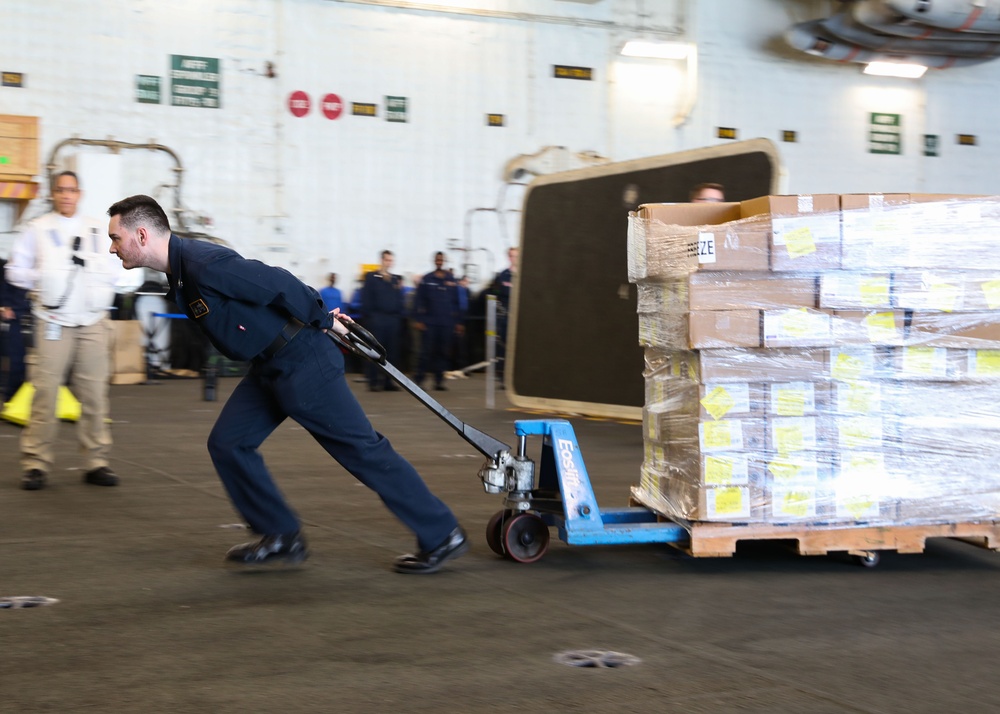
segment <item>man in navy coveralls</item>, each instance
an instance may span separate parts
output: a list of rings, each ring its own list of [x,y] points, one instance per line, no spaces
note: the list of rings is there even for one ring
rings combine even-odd
[[[325,331],[347,332],[337,311],[327,313],[318,294],[284,269],[245,259],[228,247],[172,236],[165,212],[154,199],[139,194],[113,204],[109,210],[110,252],[119,256],[125,268],[148,267],[166,273],[169,284],[168,301],[175,302],[223,354],[232,359],[251,362],[250,370],[233,392],[209,435],[208,448],[216,469],[234,505],[260,540],[232,547],[225,559],[244,566],[302,562],[309,554],[298,517],[285,502],[257,448],[288,416],[303,426],[335,460],[378,495],[389,509],[417,536],[417,552],[397,557],[393,568],[402,573],[431,573],[469,549],[467,536],[448,507],[431,492],[413,467],[373,428],[345,381],[343,355]]]

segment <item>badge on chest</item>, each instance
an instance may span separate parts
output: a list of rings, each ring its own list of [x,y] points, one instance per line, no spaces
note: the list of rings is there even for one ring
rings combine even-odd
[[[199,298],[196,301],[189,303],[189,308],[193,317],[196,319],[200,318],[209,313],[210,310],[204,300]]]

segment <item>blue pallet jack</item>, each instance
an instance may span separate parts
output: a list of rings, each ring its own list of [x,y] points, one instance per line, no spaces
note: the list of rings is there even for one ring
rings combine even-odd
[[[630,507],[614,510],[602,510],[598,505],[574,430],[568,421],[560,419],[519,420],[515,422],[516,452],[507,444],[461,421],[386,360],[386,351],[373,335],[355,322],[341,321],[348,331],[346,335],[326,332],[336,343],[351,352],[372,362],[447,423],[464,439],[487,459],[478,472],[487,493],[504,495],[503,508],[489,520],[486,531],[487,544],[497,555],[521,563],[532,563],[542,559],[550,543],[549,528],[555,527],[561,540],[572,545],[602,545],[668,543],[682,547],[689,542],[690,534],[686,528],[643,507]],[[541,453],[537,470],[535,462],[527,456],[528,436],[542,437]]]

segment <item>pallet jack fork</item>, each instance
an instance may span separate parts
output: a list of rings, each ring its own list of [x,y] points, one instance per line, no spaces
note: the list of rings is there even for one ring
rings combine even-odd
[[[372,334],[356,323],[343,321],[348,334],[327,333],[338,345],[372,362],[444,421],[487,459],[478,473],[487,493],[504,495],[503,508],[490,519],[486,531],[487,543],[495,553],[516,562],[529,563],[539,561],[549,548],[549,527],[556,527],[560,539],[571,545],[599,545],[661,543],[684,544],[689,540],[689,532],[678,523],[663,519],[645,507],[631,507],[615,510],[600,510],[572,425],[563,419],[519,420],[515,422],[516,452],[505,443],[463,422],[387,361],[385,350]],[[527,454],[528,436],[542,437],[539,467]]]

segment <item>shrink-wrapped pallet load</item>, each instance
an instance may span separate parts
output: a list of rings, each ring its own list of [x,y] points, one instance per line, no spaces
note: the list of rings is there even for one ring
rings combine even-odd
[[[641,503],[677,520],[741,523],[821,525],[891,525],[964,522],[1000,518],[1000,476],[995,466],[1000,451],[1000,383],[1000,200],[991,198],[891,194],[773,196],[705,208],[682,204],[645,204],[629,218],[629,277],[638,287],[639,339],[646,352],[644,428],[645,458],[635,496]]]

